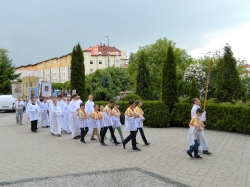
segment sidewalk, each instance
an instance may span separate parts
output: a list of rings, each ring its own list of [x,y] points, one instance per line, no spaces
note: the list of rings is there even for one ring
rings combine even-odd
[[[0,118],[0,185],[4,182],[9,182],[33,178],[60,176],[72,174],[131,168],[139,168],[144,171],[148,171],[160,176],[191,186],[205,186],[210,187],[214,186],[223,187],[235,186],[240,187],[250,186],[250,173],[248,173],[250,164],[250,139],[249,135],[245,135],[233,133],[213,131],[206,130],[206,135],[211,148],[212,156],[200,154],[204,158],[200,160],[188,158],[186,151],[189,146],[189,142],[187,138],[188,129],[182,128],[171,128],[163,129],[145,128],[145,133],[148,140],[151,144],[149,147],[144,146],[139,133],[138,136],[138,147],[142,149],[141,153],[133,151],[129,142],[124,150],[122,145],[116,146],[105,140],[108,146],[103,148],[97,141],[91,141],[88,134],[86,138],[87,145],[80,144],[78,140],[72,139],[71,135],[64,134],[60,137],[52,136],[47,128],[39,128],[38,133],[31,133],[30,126],[25,113],[22,126],[15,123],[15,114],[11,115],[5,116],[1,115]],[[118,132],[115,132],[117,139],[120,140]],[[124,138],[129,134],[124,131]]]

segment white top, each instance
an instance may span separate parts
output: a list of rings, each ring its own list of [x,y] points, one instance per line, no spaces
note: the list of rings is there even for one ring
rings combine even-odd
[[[196,117],[196,112],[199,107],[200,109],[200,106],[195,104],[194,104],[191,110],[191,117],[192,119],[195,115]],[[201,121],[206,121],[206,113],[204,110],[204,112],[200,118]]]
[[[42,102],[40,105],[40,112],[47,112],[49,109],[48,104],[46,102]]]
[[[22,101],[18,102],[19,101],[15,101],[14,106],[15,109],[19,110],[23,109],[26,105],[26,103]]]
[[[30,104],[28,108],[29,114],[29,120],[31,121],[38,120],[38,114],[37,116],[38,110],[38,106],[39,105],[35,104],[36,105]]]
[[[85,109],[90,116],[94,110],[94,102],[89,100],[85,103]]]
[[[77,117],[77,109],[80,108],[79,103],[78,101],[74,100],[72,100],[69,105],[69,109],[70,113],[73,117]]]

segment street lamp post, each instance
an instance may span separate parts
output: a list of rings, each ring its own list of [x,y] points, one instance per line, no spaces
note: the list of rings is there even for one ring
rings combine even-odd
[[[108,40],[108,68],[109,66],[109,36],[107,34],[106,36]]]

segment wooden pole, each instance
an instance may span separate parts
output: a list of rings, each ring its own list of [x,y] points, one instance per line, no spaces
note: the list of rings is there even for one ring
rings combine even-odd
[[[210,79],[210,75],[212,70],[212,64],[213,66],[212,58],[211,58],[209,63],[208,76],[207,74],[206,88],[204,100],[204,112],[206,108],[207,99],[208,87]]]

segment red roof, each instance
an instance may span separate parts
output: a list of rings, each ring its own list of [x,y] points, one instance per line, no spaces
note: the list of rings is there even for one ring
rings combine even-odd
[[[101,44],[99,45],[90,47],[82,51],[85,52],[91,52],[91,56],[106,56],[108,55],[108,51],[109,51],[109,55],[112,56],[121,56],[121,51],[115,47],[107,46],[104,45],[106,44]]]

